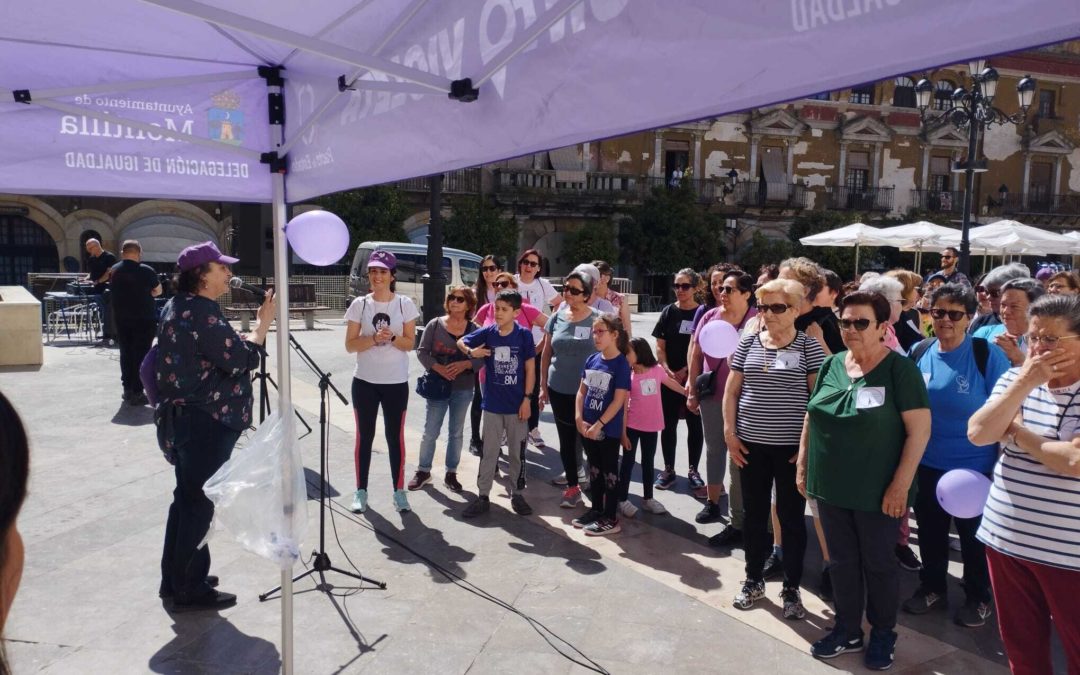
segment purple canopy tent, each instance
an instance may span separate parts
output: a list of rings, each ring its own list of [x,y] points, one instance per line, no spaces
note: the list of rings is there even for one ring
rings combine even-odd
[[[439,0],[321,0],[316,3],[239,0],[6,0],[0,7],[0,87],[9,93],[0,103],[0,192],[273,202],[276,277],[285,278],[287,247],[283,232],[286,205],[338,190],[446,171],[582,142],[751,108],[941,65],[1080,36],[1080,5],[1074,0],[795,0],[764,2],[736,0]],[[277,341],[281,402],[290,401],[287,286],[281,283]],[[292,672],[291,584],[288,570],[282,572],[282,662],[285,673]]]

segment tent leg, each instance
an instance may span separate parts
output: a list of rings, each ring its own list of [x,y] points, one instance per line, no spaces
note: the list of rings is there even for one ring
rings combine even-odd
[[[857,243],[855,247],[856,250],[854,276],[855,280],[859,280],[859,255],[860,249]]]

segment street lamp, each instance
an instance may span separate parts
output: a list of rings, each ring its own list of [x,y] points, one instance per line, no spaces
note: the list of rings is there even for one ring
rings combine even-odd
[[[978,160],[976,154],[980,132],[993,125],[1009,123],[1018,125],[1024,122],[1034,97],[1037,82],[1028,74],[1016,84],[1020,111],[1010,116],[993,105],[999,79],[998,71],[988,65],[985,58],[976,58],[969,61],[970,91],[960,86],[951,94],[951,107],[933,115],[927,115],[936,86],[928,79],[921,79],[915,86],[916,100],[924,128],[932,123],[950,123],[959,130],[968,129],[968,151],[966,159],[956,163],[953,170],[966,174],[959,268],[966,276],[970,271],[970,244],[969,239],[974,181],[974,174],[986,170],[986,160]]]

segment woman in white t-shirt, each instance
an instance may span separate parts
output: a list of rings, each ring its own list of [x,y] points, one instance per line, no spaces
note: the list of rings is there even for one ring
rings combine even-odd
[[[352,387],[352,398],[356,416],[357,436],[355,450],[357,488],[351,508],[356,513],[367,509],[367,486],[378,410],[382,408],[394,490],[393,500],[396,509],[403,512],[410,510],[404,487],[405,452],[402,441],[409,394],[408,380],[409,364],[408,354],[415,346],[415,323],[419,313],[410,297],[394,293],[396,257],[388,251],[378,250],[369,257],[367,274],[372,293],[355,299],[346,312],[347,328],[345,344],[347,352],[357,354]]]
[[[518,286],[518,291],[525,301],[545,314],[549,314],[549,306],[555,308],[564,300],[551,284],[540,276],[543,265],[543,258],[537,249],[528,249],[519,256],[517,263],[518,272],[515,276]],[[541,447],[545,444],[538,430],[540,408],[538,404],[539,384],[540,378],[536,378],[536,385],[530,395],[531,411],[528,423],[529,433],[528,437],[535,447]],[[533,327],[532,332],[537,351],[537,356],[535,361],[537,373],[541,372],[540,355],[545,331],[541,328]]]

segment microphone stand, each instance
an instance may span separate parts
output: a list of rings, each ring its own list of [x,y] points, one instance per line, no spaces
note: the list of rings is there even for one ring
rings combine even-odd
[[[277,391],[277,386],[272,377],[267,371],[266,367],[267,357],[265,349],[260,352],[260,361],[258,371],[253,374],[252,379],[260,381],[259,394],[259,422],[262,423],[271,410],[269,391],[267,383]],[[312,427],[308,424],[299,411],[294,408],[294,414],[307,431],[300,438],[307,436],[312,432]]]
[[[319,545],[313,556],[313,563],[312,567],[294,577],[293,583],[317,573],[321,582],[316,586],[316,590],[328,592],[332,589],[326,585],[325,572],[330,571],[364,582],[370,583],[381,589],[387,589],[386,582],[375,580],[356,573],[344,570],[333,566],[325,548],[325,532],[327,489],[326,469],[328,460],[328,424],[327,415],[329,391],[333,391],[342,404],[348,405],[348,401],[340,391],[330,380],[330,374],[323,371],[290,332],[289,338],[290,344],[299,356],[301,360],[319,379],[320,401],[319,423],[320,429],[320,480],[319,503]],[[266,600],[281,589],[280,585],[258,596],[261,602]]]

